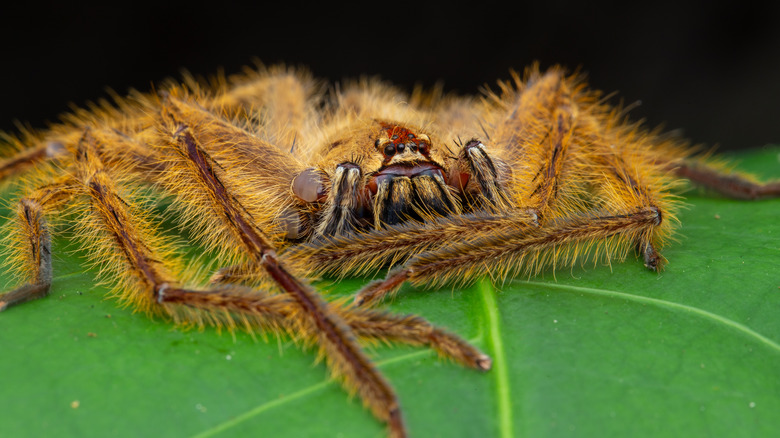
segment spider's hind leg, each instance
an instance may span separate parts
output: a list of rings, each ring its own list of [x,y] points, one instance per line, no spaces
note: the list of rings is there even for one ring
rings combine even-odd
[[[754,200],[780,197],[780,181],[773,181],[762,183],[755,181],[749,177],[735,173],[729,173],[697,160],[686,160],[669,165],[676,174],[698,185],[704,186],[730,198],[746,200]]]

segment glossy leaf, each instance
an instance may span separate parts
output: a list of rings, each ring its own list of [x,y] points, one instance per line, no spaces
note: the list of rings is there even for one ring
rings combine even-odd
[[[418,437],[529,436],[769,436],[780,430],[780,232],[780,200],[745,202],[703,197],[693,191],[681,219],[680,241],[664,250],[670,265],[662,274],[648,273],[636,259],[609,266],[577,268],[495,286],[483,281],[467,289],[428,291],[405,288],[389,308],[398,313],[417,313],[468,338],[494,356],[495,368],[483,374],[438,359],[429,350],[377,345],[368,349],[399,393],[411,434]],[[325,367],[287,340],[177,329],[115,305],[92,281],[92,273],[83,269],[80,256],[58,241],[54,281],[51,297],[0,312],[0,437],[74,436],[239,437],[247,436],[384,437],[383,426],[325,375]],[[741,156],[742,167],[768,177],[780,177],[780,148],[769,147]],[[350,294],[366,280],[351,279],[329,288],[333,294]]]

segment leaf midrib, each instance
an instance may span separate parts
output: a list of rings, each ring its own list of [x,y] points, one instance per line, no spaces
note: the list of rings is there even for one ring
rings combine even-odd
[[[514,430],[511,397],[511,388],[509,379],[508,366],[505,351],[503,344],[499,311],[495,296],[495,288],[488,277],[483,277],[477,285],[483,304],[487,340],[493,355],[493,363],[492,372],[495,383],[495,394],[497,401],[497,418],[499,429],[499,436],[503,438],[514,438]]]

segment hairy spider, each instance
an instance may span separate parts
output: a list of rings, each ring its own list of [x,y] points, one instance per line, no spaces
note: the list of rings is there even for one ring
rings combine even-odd
[[[587,90],[583,80],[556,67],[542,74],[535,66],[479,99],[416,91],[410,95],[376,81],[353,82],[331,91],[305,73],[276,66],[206,83],[188,77],[183,84],[167,83],[156,94],[136,94],[74,112],[48,131],[7,138],[16,152],[0,164],[0,178],[22,185],[15,216],[8,222],[10,262],[22,285],[0,296],[0,309],[48,295],[52,279],[50,221],[69,224],[120,300],[151,315],[168,318],[179,324],[283,332],[307,346],[315,346],[331,370],[389,429],[390,436],[407,435],[394,391],[360,349],[358,339],[425,345],[471,368],[489,370],[491,359],[466,342],[416,316],[400,316],[369,308],[406,282],[427,286],[468,282],[487,273],[494,281],[574,264],[578,260],[621,260],[634,249],[650,270],[662,269],[661,249],[673,234],[681,202],[674,192],[685,178],[733,197],[747,199],[780,196],[780,183],[759,184],[744,176],[725,174],[721,165],[697,156],[676,137],[650,132],[625,119],[623,110],[609,107],[599,93]],[[362,274],[392,266],[385,280],[372,282],[359,291],[354,302],[326,301],[308,283],[324,273],[339,276]],[[172,242],[157,231],[158,218],[136,188],[142,187],[171,212],[167,215],[192,234],[204,254],[185,264]],[[200,272],[213,272],[206,286],[197,286]]]

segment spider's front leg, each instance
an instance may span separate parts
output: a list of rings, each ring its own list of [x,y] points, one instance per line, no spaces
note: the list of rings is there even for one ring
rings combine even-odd
[[[404,283],[409,282],[418,286],[432,287],[448,283],[467,283],[482,275],[488,274],[494,281],[524,275],[533,275],[548,267],[555,268],[574,264],[579,258],[603,256],[606,260],[623,258],[630,243],[647,238],[660,221],[659,211],[654,208],[643,208],[612,215],[578,217],[553,220],[544,226],[538,227],[515,216],[460,218],[454,220],[455,224],[447,234],[453,244],[440,245],[409,259],[406,264],[390,271],[385,279],[368,284],[356,294],[356,302],[361,305],[372,305],[384,297],[395,293]],[[465,234],[467,229],[479,229],[488,225],[489,232]]]

